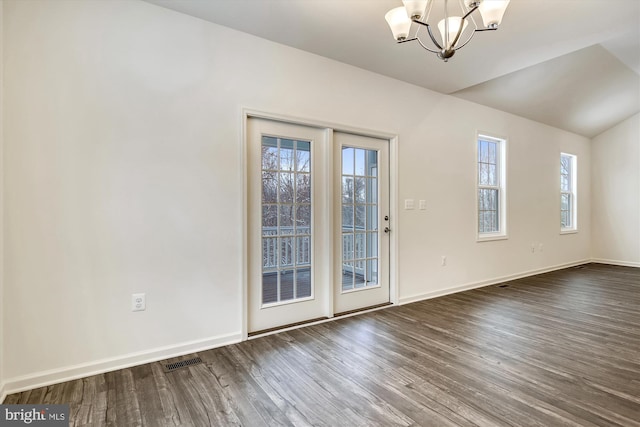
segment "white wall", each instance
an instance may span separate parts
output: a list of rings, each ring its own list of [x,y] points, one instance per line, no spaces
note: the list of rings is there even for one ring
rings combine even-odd
[[[589,168],[579,168],[580,233],[559,236],[559,152],[575,153],[588,166],[591,146],[586,138],[414,86],[140,2],[7,1],[5,5],[5,159],[5,327],[5,375],[13,389],[178,352],[240,339],[242,312],[242,198],[241,111],[243,107],[399,134],[399,202],[407,198],[430,200],[427,211],[401,211],[398,219],[400,298],[403,302],[486,281],[581,261],[590,258]],[[509,138],[509,241],[475,243],[475,138],[477,129]],[[129,311],[131,292],[147,293],[147,311],[136,314]],[[531,243],[544,243],[543,251],[531,253]],[[449,266],[440,268],[440,255],[448,255]]]
[[[432,108],[421,110],[424,116],[400,132],[400,200],[407,198],[434,200],[427,211],[402,211],[402,225],[400,250],[402,298],[406,301],[416,297],[440,294],[440,290],[541,269],[550,266],[588,258],[590,241],[589,186],[590,150],[586,139],[542,125],[450,97],[443,97]],[[475,242],[475,148],[473,140],[477,128],[491,135],[507,137],[507,170],[508,241]],[[579,156],[578,183],[578,234],[559,235],[559,160],[561,151]],[[440,267],[441,256],[447,256],[447,267]]]
[[[640,114],[636,114],[613,128],[599,135],[592,140],[592,197],[594,202],[592,206],[592,257],[599,261],[640,267]]]
[[[4,166],[3,163],[3,125],[4,121],[3,114],[3,107],[4,103],[3,98],[4,91],[3,84],[3,39],[3,8],[4,4],[0,0],[0,403],[2,403],[5,395],[4,382],[4,353],[6,347],[4,343],[4,305],[5,299],[3,293],[3,280],[4,276],[3,263],[4,256],[3,255],[4,242],[3,237],[3,187]]]

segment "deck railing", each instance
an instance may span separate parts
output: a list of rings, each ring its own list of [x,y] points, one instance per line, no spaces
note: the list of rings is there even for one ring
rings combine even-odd
[[[263,271],[285,267],[293,266],[310,265],[311,261],[311,246],[310,227],[279,227],[280,235],[278,236],[278,227],[262,227],[263,239],[262,244],[263,266]],[[280,242],[280,251],[278,247],[278,237]],[[278,257],[280,257],[280,263],[278,263]],[[297,231],[297,235],[293,234]]]
[[[277,268],[310,265],[311,261],[311,244],[310,227],[280,227],[280,236],[277,227],[262,227],[263,238],[262,243],[263,271],[272,270]],[[357,227],[355,234],[346,233],[343,237],[343,253],[350,254],[349,258],[361,259],[365,257],[364,249],[366,245],[366,234],[357,232],[365,230]],[[343,270],[355,272],[360,274],[364,272],[364,261],[344,261]],[[346,232],[353,231],[352,227],[342,229]],[[280,250],[278,250],[278,237],[280,241]],[[280,255],[280,263],[277,262]],[[354,236],[353,240],[350,236]]]

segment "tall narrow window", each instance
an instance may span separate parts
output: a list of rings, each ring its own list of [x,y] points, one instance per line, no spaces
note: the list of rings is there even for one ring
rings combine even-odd
[[[577,230],[576,201],[576,155],[561,153],[560,162],[560,189],[561,193],[560,200],[560,212],[561,232],[572,232]]]
[[[479,135],[477,149],[478,156],[477,171],[477,180],[478,184],[477,195],[477,218],[478,240],[486,240],[506,238],[506,209],[505,178],[506,140],[483,135]]]

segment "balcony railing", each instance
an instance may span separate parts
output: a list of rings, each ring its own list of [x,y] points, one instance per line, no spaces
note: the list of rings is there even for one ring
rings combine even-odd
[[[278,235],[278,227],[262,227],[263,238],[262,245],[263,267],[263,271],[296,266],[308,266],[311,262],[311,244],[310,227],[279,227],[280,235]],[[280,241],[280,248],[278,248],[278,238]],[[280,263],[277,262],[280,256]],[[293,234],[297,231],[297,235]]]
[[[269,270],[277,268],[310,265],[311,261],[311,244],[310,227],[280,227],[280,236],[277,227],[262,227],[263,237],[262,246],[263,262],[263,270]],[[355,228],[356,234],[348,233],[355,229],[351,227],[346,227],[342,230],[348,234],[343,234],[343,254],[352,254],[349,259],[363,259],[368,256],[365,252],[366,242],[366,236],[364,228]],[[348,261],[344,263],[344,268],[360,270],[364,269],[357,260],[354,267],[354,261]],[[280,250],[278,250],[278,237],[280,241]],[[280,263],[277,262],[280,254]],[[297,249],[295,244],[297,240]]]
[[[263,263],[263,274],[269,275],[276,271],[291,269],[298,267],[309,267],[311,263],[311,227],[263,227],[262,249]],[[343,252],[347,257],[342,262],[343,290],[352,289],[355,283],[356,288],[371,280],[377,282],[377,262],[373,261],[373,265],[367,266],[371,259],[377,259],[377,253],[367,254],[366,235],[364,228],[355,228],[355,234],[353,227],[343,227]]]

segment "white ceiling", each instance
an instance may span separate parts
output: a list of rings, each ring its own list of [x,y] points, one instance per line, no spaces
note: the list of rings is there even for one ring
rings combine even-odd
[[[590,137],[594,136],[640,111],[640,0],[511,0],[499,31],[477,33],[471,42],[446,63],[414,43],[396,44],[383,17],[389,9],[401,5],[401,0],[145,0],[155,4],[222,25],[443,93],[453,95]]]

